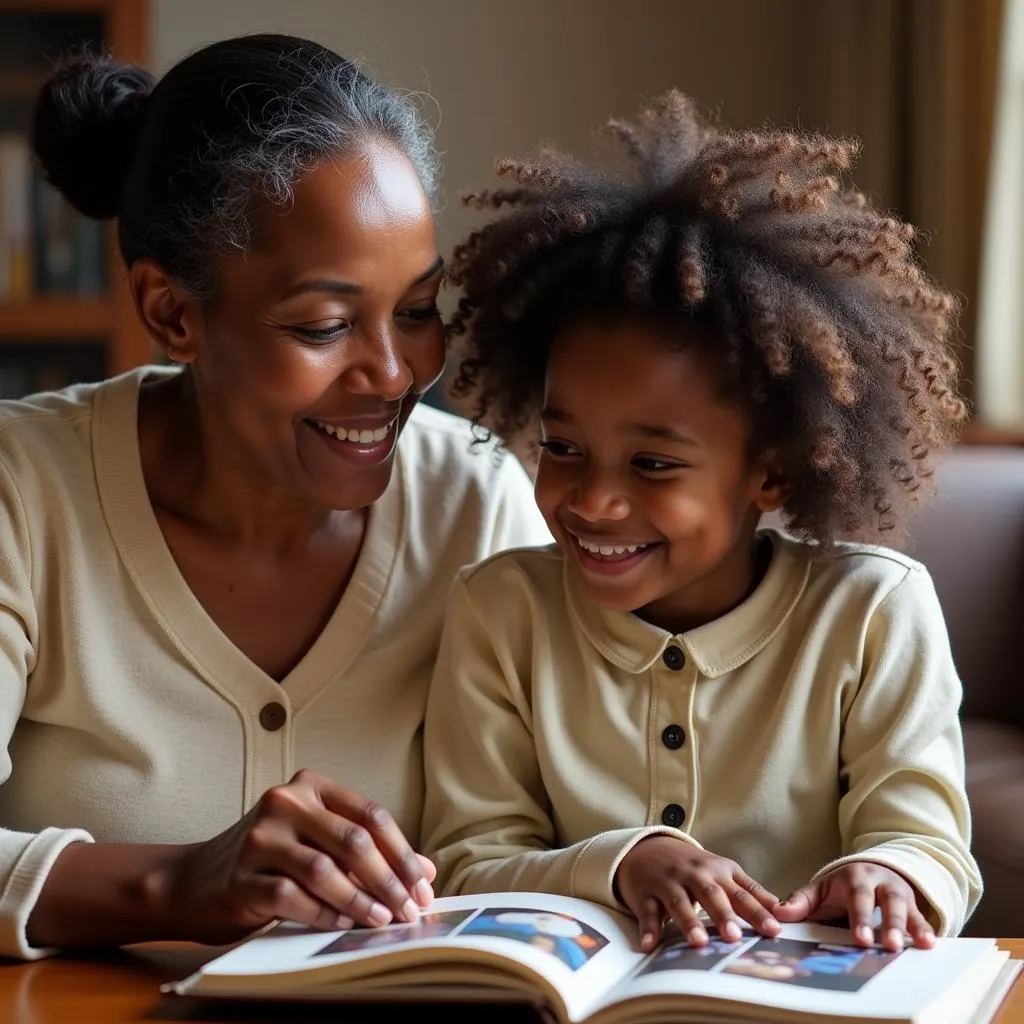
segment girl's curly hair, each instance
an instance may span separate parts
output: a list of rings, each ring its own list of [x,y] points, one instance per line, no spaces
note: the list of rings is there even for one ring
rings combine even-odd
[[[707,338],[707,354],[719,372],[724,398],[738,403],[750,414],[752,452],[774,449],[789,488],[783,510],[789,529],[827,545],[838,536],[875,536],[897,525],[900,512],[930,475],[928,452],[952,441],[966,410],[956,391],[957,366],[950,349],[957,303],[918,268],[912,251],[913,227],[874,208],[861,192],[842,186],[836,175],[849,169],[859,149],[855,141],[773,130],[739,132],[717,128],[699,117],[692,99],[672,90],[643,110],[636,125],[612,120],[605,129],[625,146],[635,173],[628,176],[584,165],[547,148],[535,160],[502,160],[496,169],[510,185],[467,195],[464,202],[476,208],[511,208],[458,245],[447,276],[463,293],[449,326],[450,337],[464,336],[452,394],[472,402],[474,422],[511,444],[535,429],[550,348],[557,331],[576,318],[649,317],[708,328],[679,334]]]

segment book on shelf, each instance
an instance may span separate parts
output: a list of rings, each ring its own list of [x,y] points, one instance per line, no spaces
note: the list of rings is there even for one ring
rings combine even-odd
[[[26,137],[17,133],[3,133],[0,137],[0,298],[21,299],[28,297],[32,290],[31,208],[32,176],[31,156]]]
[[[18,132],[2,132],[0,136],[0,300],[25,300],[37,295],[72,294],[93,296],[103,294],[106,287],[106,234],[103,225],[78,213],[44,179],[33,161],[27,136]]]
[[[905,949],[897,953],[854,946],[849,930],[807,924],[784,926],[780,936],[769,940],[747,930],[740,942],[726,943],[714,935],[705,947],[689,947],[682,938],[669,936],[651,954],[640,953],[633,919],[584,900],[526,893],[438,898],[416,923],[326,933],[284,923],[237,946],[182,981],[165,986],[165,992],[194,997],[372,1003],[523,1003],[558,1024],[642,1024],[662,1020],[714,1022],[888,1022],[982,1024],[992,1018],[1021,967],[988,938],[942,938],[932,950]]]

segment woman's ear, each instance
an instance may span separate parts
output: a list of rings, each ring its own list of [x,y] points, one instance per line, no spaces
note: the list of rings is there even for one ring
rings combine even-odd
[[[171,362],[184,364],[195,362],[197,352],[199,315],[198,301],[152,259],[139,259],[129,269],[129,285],[137,313],[146,331]]]
[[[781,507],[785,500],[788,492],[788,483],[779,463],[777,452],[769,450],[761,456],[755,478],[757,489],[754,499],[755,503],[762,513],[774,512]]]

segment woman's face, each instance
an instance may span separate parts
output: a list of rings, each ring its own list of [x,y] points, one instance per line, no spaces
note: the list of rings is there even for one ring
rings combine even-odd
[[[413,167],[404,155],[384,143],[368,144],[357,154],[325,162],[295,185],[293,204],[261,211],[255,216],[253,248],[248,253],[226,257],[218,267],[216,298],[204,308],[192,366],[209,437],[253,483],[339,510],[366,507],[378,499],[389,482],[397,437],[417,400],[442,374],[445,350],[442,322],[436,304],[442,270],[429,203]]]

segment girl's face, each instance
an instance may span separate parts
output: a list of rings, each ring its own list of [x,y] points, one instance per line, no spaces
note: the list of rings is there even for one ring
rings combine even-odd
[[[659,329],[640,324],[607,326],[580,322],[557,337],[548,365],[543,420],[543,448],[536,481],[536,498],[550,528],[587,592],[599,603],[614,610],[636,612],[661,627],[680,633],[722,615],[746,597],[753,575],[753,535],[762,512],[779,507],[782,487],[763,459],[752,463],[748,456],[748,422],[741,410],[720,400],[712,377],[693,347],[680,351]]]
[[[385,144],[368,144],[360,153],[323,163],[295,185],[293,202],[283,209],[267,208],[256,217],[253,250],[221,261],[216,299],[202,308],[202,325],[188,354],[216,441],[266,492],[281,491],[332,509],[362,508],[377,500],[389,482],[397,437],[417,399],[441,374],[445,352],[443,326],[436,305],[442,270],[430,207],[415,171],[404,155]]]

